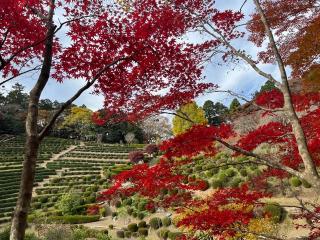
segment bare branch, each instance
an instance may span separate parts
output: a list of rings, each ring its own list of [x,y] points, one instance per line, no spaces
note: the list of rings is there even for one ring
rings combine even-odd
[[[41,65],[39,65],[31,69],[27,70],[23,72],[20,72],[18,75],[14,76],[11,77],[1,82],[0,81],[0,86],[5,84],[6,83],[22,75],[26,74],[30,72],[39,70],[41,69]]]
[[[40,140],[44,138],[48,133],[53,126],[56,120],[59,116],[67,107],[71,105],[71,103],[75,101],[81,94],[92,86],[106,70],[122,61],[129,59],[131,56],[130,57],[126,57],[120,58],[107,65],[100,70],[94,77],[91,81],[89,81],[81,88],[67,101],[57,110],[48,123],[44,128],[39,134],[39,138]]]
[[[210,31],[206,26],[203,26],[203,30],[207,33],[213,37],[218,40],[231,50],[231,52],[242,59],[246,62],[260,75],[274,83],[277,87],[281,87],[279,82],[274,79],[272,75],[265,72],[257,66],[257,63],[248,56],[242,51],[238,50],[232,45],[230,43],[223,34],[210,23],[206,21],[206,24],[215,32]]]

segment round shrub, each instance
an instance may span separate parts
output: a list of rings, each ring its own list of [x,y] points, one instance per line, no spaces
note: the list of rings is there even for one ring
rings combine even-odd
[[[123,201],[123,203],[124,205],[129,206],[132,204],[132,199],[130,198],[126,199]]]
[[[128,157],[129,157],[130,162],[134,164],[136,164],[142,161],[143,163],[144,159],[144,155],[143,152],[139,151],[132,151],[134,152],[130,152]]]
[[[138,223],[138,227],[141,228],[146,228],[147,226],[147,225],[145,221],[141,221]]]
[[[236,175],[236,173],[234,169],[230,168],[226,170],[225,173],[227,177],[232,177]]]
[[[242,182],[241,178],[234,178],[230,183],[230,187],[234,187],[233,188],[239,187],[240,183]]]
[[[129,224],[127,227],[130,232],[137,232],[138,230],[138,225],[135,223],[131,223],[133,224]]]
[[[228,177],[227,176],[225,173],[220,173],[219,176],[219,180],[222,182],[226,182]]]
[[[163,226],[167,227],[171,225],[171,219],[168,217],[164,217],[164,219],[163,217],[161,221]]]
[[[146,228],[139,228],[138,230],[139,236],[143,236],[141,237],[145,236],[148,236],[148,229]]]
[[[125,235],[123,230],[120,230],[116,232],[117,237],[120,238],[125,238]]]
[[[271,218],[274,223],[282,223],[286,216],[286,212],[284,208],[282,207],[277,203],[269,203],[265,205],[264,208],[265,213],[267,213]]]
[[[247,170],[245,169],[241,169],[240,172],[241,176],[246,177],[248,174]]]
[[[118,216],[118,213],[116,212],[112,212],[112,217],[114,217]]]
[[[160,229],[157,233],[158,237],[162,239],[167,239],[168,238],[169,230],[167,229]]]
[[[291,176],[290,181],[291,186],[296,187],[298,187],[302,185],[302,181],[298,178],[296,177],[292,177]]]
[[[110,224],[109,227],[109,229],[113,229],[114,227],[114,225]]]
[[[133,235],[132,234],[130,231],[126,231],[125,233],[125,237],[128,238],[129,238]]]
[[[168,238],[171,240],[175,240],[182,236],[182,233],[180,232],[169,232],[168,234]]]
[[[311,188],[312,186],[310,183],[304,180],[302,180],[302,183],[303,187],[307,188]]]
[[[222,188],[223,187],[223,183],[220,179],[217,179],[213,180],[211,184],[212,188],[217,189],[218,188]]]
[[[138,205],[138,210],[143,211],[144,211],[147,203],[145,202],[140,202]]]
[[[158,229],[162,226],[162,222],[160,218],[153,218],[151,219],[150,219],[149,223],[150,227],[154,229]]]
[[[159,147],[155,144],[150,144],[145,147],[145,152],[148,154],[152,155],[156,155],[159,151]]]
[[[142,212],[139,212],[137,215],[138,219],[142,220],[145,216],[146,215]]]
[[[132,208],[128,208],[127,211],[128,215],[132,215],[133,211],[133,209]]]
[[[207,171],[206,174],[206,176],[210,178],[211,177],[215,174],[211,171]]]

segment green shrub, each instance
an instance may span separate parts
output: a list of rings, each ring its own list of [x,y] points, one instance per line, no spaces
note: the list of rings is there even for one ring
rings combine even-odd
[[[80,196],[77,194],[72,193],[68,193],[64,195],[63,195],[57,205],[58,209],[65,215],[72,215],[77,214],[77,209],[81,206],[80,201]]]
[[[124,206],[125,205],[130,206],[132,203],[132,199],[130,198],[126,199],[123,201]]]
[[[211,184],[212,188],[217,189],[218,188],[222,188],[223,187],[223,183],[220,179],[217,179],[213,180]]]
[[[120,238],[125,238],[125,235],[123,230],[120,230],[116,232],[117,237]]]
[[[240,172],[241,176],[246,177],[248,174],[247,170],[245,169],[241,169]]]
[[[132,215],[133,211],[133,209],[132,208],[128,208],[127,211],[128,215]]]
[[[138,210],[143,211],[144,211],[147,203],[145,202],[140,202],[138,205]]]
[[[125,237],[128,238],[129,238],[133,235],[132,234],[130,231],[126,231],[125,233]]]
[[[182,233],[180,232],[169,232],[168,234],[168,238],[171,240],[175,240],[182,236]]]
[[[171,225],[171,219],[168,217],[164,217],[164,219],[163,217],[161,221],[163,226],[167,227]]]
[[[95,222],[99,220],[101,216],[97,215],[66,215],[64,216],[51,216],[47,218],[48,222],[60,223],[67,224],[79,224],[84,223]]]
[[[142,220],[145,216],[146,215],[142,212],[139,212],[137,215],[138,219]]]
[[[233,179],[230,183],[230,187],[234,187],[233,188],[239,187],[240,183],[242,182],[241,178],[236,177],[236,178]]]
[[[113,229],[114,227],[114,225],[110,224],[109,227],[109,229]]]
[[[143,237],[144,236],[148,236],[148,229],[146,228],[139,228],[138,230],[139,236]]]
[[[69,240],[71,236],[71,232],[68,230],[64,228],[59,227],[57,228],[50,228],[46,233],[44,237],[44,240]]]
[[[122,207],[121,206],[121,202],[120,201],[116,201],[115,203],[115,207],[118,208]]]
[[[9,240],[10,236],[10,227],[7,227],[3,229],[0,231],[0,240]]]
[[[162,239],[167,239],[168,238],[169,230],[167,229],[160,229],[157,233],[158,237]]]
[[[277,203],[267,203],[264,208],[265,213],[267,213],[271,218],[274,223],[282,223],[286,216],[286,212],[284,208],[282,207]]]
[[[105,217],[106,217],[107,212],[106,208],[102,207],[102,209],[101,207],[99,211],[100,215],[100,216]]]
[[[33,233],[26,233],[24,240],[41,240]]]
[[[138,227],[141,228],[146,228],[147,226],[147,225],[145,221],[141,221],[138,223]]]
[[[236,173],[234,169],[230,168],[226,170],[225,173],[227,177],[232,177],[236,175]]]
[[[138,230],[138,225],[135,223],[131,223],[133,224],[129,224],[127,227],[130,232],[137,232]]]
[[[162,226],[162,222],[161,219],[156,217],[157,218],[154,218],[150,219],[149,223],[150,227],[154,229],[158,229]]]
[[[222,173],[219,174],[219,180],[224,183],[225,182],[226,182],[228,177],[227,176],[226,174],[222,172]]]
[[[114,217],[118,216],[118,213],[116,212],[112,212],[112,217]]]
[[[48,197],[44,196],[43,196],[39,198],[39,202],[42,203],[47,203],[48,201]]]
[[[139,237],[139,233],[138,232],[134,232],[130,235],[135,238]]]
[[[302,185],[302,181],[297,177],[291,177],[289,181],[290,181],[291,186],[296,187],[298,187]]]
[[[304,180],[302,180],[302,185],[306,188],[311,188],[312,186],[310,183]]]

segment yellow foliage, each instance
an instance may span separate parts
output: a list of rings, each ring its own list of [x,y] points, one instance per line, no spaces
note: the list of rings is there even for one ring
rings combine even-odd
[[[91,118],[92,114],[92,112],[90,109],[83,107],[72,107],[71,110],[71,112],[64,120],[61,127],[64,127],[78,125],[84,125],[91,124],[92,122]]]
[[[200,107],[199,108],[195,102],[191,102],[189,103],[184,105],[179,108],[176,113],[179,116],[175,116],[173,120],[173,131],[174,135],[178,135],[185,132],[189,129],[194,125],[199,124],[207,124],[207,119],[205,118],[205,114],[204,110]],[[191,120],[192,121],[188,121],[187,119]]]

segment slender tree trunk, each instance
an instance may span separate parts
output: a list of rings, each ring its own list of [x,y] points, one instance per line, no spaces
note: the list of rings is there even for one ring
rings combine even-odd
[[[48,13],[48,17],[46,38],[45,47],[43,55],[43,61],[41,71],[37,81],[30,93],[26,123],[26,134],[25,153],[21,178],[20,189],[14,214],[11,225],[10,240],[24,240],[25,230],[27,226],[27,217],[30,206],[32,195],[37,160],[37,156],[41,140],[39,137],[37,125],[38,119],[38,107],[40,96],[49,79],[52,62],[52,53],[54,33],[56,27],[55,26],[52,21],[54,12],[54,0],[52,0],[52,5]]]
[[[279,52],[270,27],[267,19],[260,4],[259,0],[253,0],[256,6],[261,18],[261,20],[265,27],[267,36],[268,36],[270,43],[276,59],[281,76],[282,84],[281,90],[282,90],[284,97],[284,106],[293,129],[293,132],[297,142],[299,153],[302,159],[305,168],[304,173],[305,178],[313,184],[319,185],[319,175],[317,171],[316,166],[314,162],[308,149],[306,136],[303,130],[296,112],[294,108],[291,95],[291,91],[289,86],[288,79],[283,60]]]
[[[23,170],[21,180],[20,190],[16,207],[14,215],[12,222],[10,238],[12,240],[23,240],[27,223],[27,217],[30,204],[32,196],[33,185],[34,181],[37,157],[37,154],[39,146],[39,142],[37,136],[28,135],[26,138],[25,157],[23,166]]]

